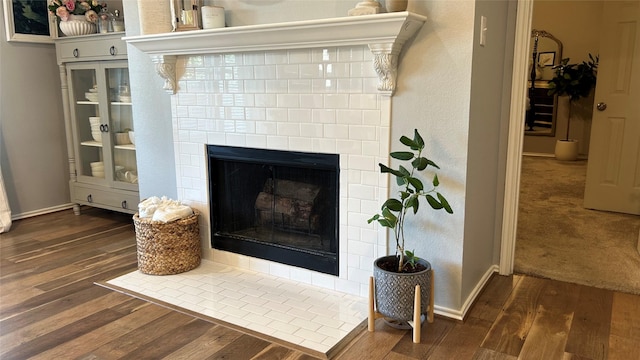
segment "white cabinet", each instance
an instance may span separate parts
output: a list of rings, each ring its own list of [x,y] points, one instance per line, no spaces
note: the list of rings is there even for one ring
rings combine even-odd
[[[138,192],[136,155],[133,120],[128,68],[126,58],[126,45],[121,39],[122,33],[108,35],[100,34],[85,36],[63,38],[56,40],[56,49],[61,78],[69,160],[71,174],[70,178],[71,200],[75,204],[74,211],[79,215],[81,205],[89,205],[129,213],[135,213],[139,200]]]

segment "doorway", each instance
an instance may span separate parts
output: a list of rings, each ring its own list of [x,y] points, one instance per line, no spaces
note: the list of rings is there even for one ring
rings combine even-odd
[[[509,138],[506,169],[505,190],[505,198],[503,218],[500,273],[504,275],[512,274],[514,265],[516,235],[517,231],[521,168],[522,164],[524,123],[526,81],[528,66],[527,58],[530,45],[530,34],[532,26],[534,0],[519,0],[517,9],[514,54],[514,64],[511,103]]]

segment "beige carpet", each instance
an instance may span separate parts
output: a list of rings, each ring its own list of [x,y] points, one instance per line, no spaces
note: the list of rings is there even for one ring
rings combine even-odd
[[[521,188],[514,270],[517,273],[526,274],[636,294],[640,294],[640,255],[637,250],[638,234],[640,227],[640,216],[584,209],[583,204],[587,161],[563,162],[550,158],[524,156],[522,165]]]

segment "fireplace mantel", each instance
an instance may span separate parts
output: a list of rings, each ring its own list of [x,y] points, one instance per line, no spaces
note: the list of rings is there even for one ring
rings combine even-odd
[[[344,46],[367,45],[373,55],[373,65],[378,76],[378,91],[382,94],[391,96],[395,90],[398,61],[398,57],[406,41],[418,31],[426,20],[426,16],[406,12],[399,12],[325,19],[211,29],[125,37],[124,40],[145,53],[149,54],[156,65],[156,71],[165,80],[164,89],[173,94],[177,91],[175,64],[178,56],[227,53],[234,52],[250,52]]]

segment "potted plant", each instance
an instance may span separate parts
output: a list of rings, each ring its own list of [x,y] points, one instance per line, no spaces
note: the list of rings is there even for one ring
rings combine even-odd
[[[416,284],[420,284],[421,294],[421,309],[426,311],[430,297],[431,267],[428,262],[415,256],[414,252],[406,249],[404,232],[406,219],[411,213],[416,214],[420,208],[421,200],[425,200],[432,209],[445,211],[452,215],[453,210],[443,195],[436,190],[440,184],[436,173],[427,188],[418,177],[418,173],[423,171],[430,167],[439,169],[438,165],[423,155],[425,144],[419,132],[415,129],[413,140],[405,136],[400,137],[400,142],[412,151],[399,151],[389,153],[392,158],[408,162],[410,166],[399,165],[397,170],[379,163],[381,173],[388,173],[395,176],[399,188],[398,197],[391,197],[384,202],[379,213],[369,219],[368,223],[376,221],[381,225],[392,230],[396,245],[396,254],[376,259],[374,263],[375,301],[377,311],[398,327],[408,328],[406,323],[412,319],[414,314],[413,307],[414,291]]]
[[[595,86],[599,56],[594,57],[589,53],[589,61],[578,64],[568,64],[569,58],[562,59],[561,64],[556,67],[555,76],[549,81],[549,95],[568,96],[569,100],[569,108],[565,138],[556,141],[555,155],[558,160],[576,160],[578,152],[578,141],[573,139],[569,139],[569,134],[572,109],[574,102],[584,97],[588,97],[591,91]]]
[[[48,5],[48,9],[51,14],[55,16],[61,31],[67,36],[72,36],[92,34],[96,32],[96,25],[103,11],[106,7],[106,3],[95,0],[51,0]]]

